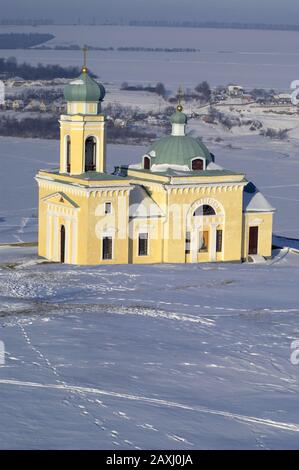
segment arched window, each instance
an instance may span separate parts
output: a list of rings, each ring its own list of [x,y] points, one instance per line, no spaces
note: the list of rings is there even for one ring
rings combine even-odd
[[[193,216],[203,216],[216,215],[215,210],[209,205],[202,205],[196,209],[193,214]]]
[[[145,156],[144,159],[144,169],[149,170],[150,170],[150,167],[151,161],[149,157]]]
[[[67,136],[66,141],[66,165],[67,173],[70,173],[71,169],[71,141],[70,136]]]
[[[197,158],[192,160],[192,170],[195,171],[199,171],[203,170],[203,160],[199,158]]]
[[[85,146],[85,172],[90,171],[96,171],[96,154],[97,150],[96,145],[96,139],[93,137],[89,137],[86,139]]]

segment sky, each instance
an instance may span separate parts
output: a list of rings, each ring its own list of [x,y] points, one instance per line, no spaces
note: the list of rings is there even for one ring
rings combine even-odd
[[[35,18],[47,17],[59,22],[73,23],[81,17],[81,21],[88,22],[94,19],[99,23],[107,20],[120,21],[152,19],[157,20],[186,20],[228,22],[241,22],[299,24],[299,4],[298,0],[242,0],[83,0],[11,0],[3,5],[1,9],[1,18]]]

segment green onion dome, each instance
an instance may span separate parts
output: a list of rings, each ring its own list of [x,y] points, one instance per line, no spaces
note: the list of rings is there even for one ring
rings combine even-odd
[[[76,79],[75,79],[65,86],[64,92],[64,96],[67,102],[98,102],[103,100],[105,95],[105,89],[103,85],[98,83],[92,78],[90,76],[86,67],[83,67],[81,75]]]
[[[171,124],[187,124],[187,115],[182,112],[178,110],[170,117]]]

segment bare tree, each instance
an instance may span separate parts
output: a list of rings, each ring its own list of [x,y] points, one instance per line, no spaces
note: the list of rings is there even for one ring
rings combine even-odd
[[[204,81],[200,83],[195,87],[195,91],[200,95],[200,99],[203,101],[207,102],[210,100],[211,96],[211,90],[209,85],[207,81]]]

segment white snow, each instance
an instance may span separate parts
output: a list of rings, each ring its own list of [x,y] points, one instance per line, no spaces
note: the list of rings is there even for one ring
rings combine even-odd
[[[130,193],[130,209],[129,213],[130,217],[159,217],[164,215],[162,211],[158,205],[147,193],[145,189],[140,186],[136,186]]]
[[[71,80],[70,85],[84,85],[85,82],[84,81],[80,79],[77,79],[72,81]]]
[[[263,212],[268,211],[272,212],[276,209],[272,207],[260,191],[257,190],[257,191],[253,193],[249,193],[245,191],[244,192],[244,203],[243,201],[245,211],[248,212]]]
[[[6,362],[0,369],[0,448],[114,449],[161,448],[183,449],[232,448],[241,449],[298,448],[299,414],[297,403],[299,368],[291,363],[291,343],[299,337],[297,281],[299,268],[299,256],[283,250],[277,251],[274,259],[263,264],[120,266],[81,267],[53,264],[25,265],[20,261],[22,248],[2,248],[0,272],[0,339],[5,342]],[[8,260],[16,263],[14,268],[5,266]],[[29,256],[33,261],[37,258],[33,251]]]

